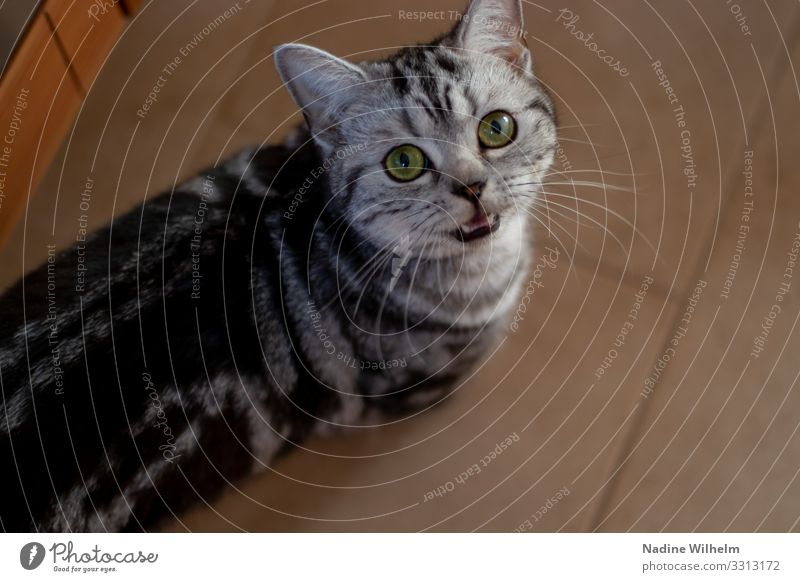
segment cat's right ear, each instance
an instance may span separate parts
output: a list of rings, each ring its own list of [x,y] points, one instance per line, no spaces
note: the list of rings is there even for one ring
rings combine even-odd
[[[360,85],[367,81],[364,72],[357,66],[317,48],[301,44],[285,44],[277,47],[274,57],[277,69],[283,81],[296,103],[302,110],[312,132],[319,139],[325,141],[327,130],[342,120],[348,103],[352,103],[352,92],[361,90]]]
[[[470,5],[455,30],[456,45],[476,54],[483,54],[498,57],[527,72],[532,72],[532,57],[525,41],[524,18],[521,0],[471,0]]]

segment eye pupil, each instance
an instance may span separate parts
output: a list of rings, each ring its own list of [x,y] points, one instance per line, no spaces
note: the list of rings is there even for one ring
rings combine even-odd
[[[403,152],[400,156],[399,160],[400,164],[403,168],[408,168],[410,165],[410,159],[407,153]]]
[[[499,134],[502,133],[501,125],[500,125],[499,121],[495,119],[491,122],[491,126],[493,133]]]

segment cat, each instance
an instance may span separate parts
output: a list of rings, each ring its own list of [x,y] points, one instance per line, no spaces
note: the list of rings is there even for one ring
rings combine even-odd
[[[0,297],[0,464],[3,474],[0,526],[5,531],[150,531],[195,503],[204,502],[314,434],[420,413],[445,398],[496,342],[516,304],[532,253],[530,209],[555,155],[556,129],[553,103],[533,73],[531,55],[524,41],[521,0],[474,0],[450,32],[429,44],[405,48],[385,60],[351,63],[308,45],[285,44],[274,51],[277,70],[306,120],[284,144],[250,148],[129,212],[75,247],[56,253]]]

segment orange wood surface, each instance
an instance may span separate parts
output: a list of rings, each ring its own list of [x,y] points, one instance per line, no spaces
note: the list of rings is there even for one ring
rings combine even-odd
[[[45,18],[36,17],[23,43],[16,53],[0,84],[0,244],[4,243],[25,208],[25,202],[46,170],[73,118],[74,113],[83,99],[76,85],[70,77],[62,52],[52,37],[51,30]]]
[[[88,91],[90,86],[125,25],[125,18],[121,10],[112,4],[100,4],[95,0],[75,0],[69,3],[58,0],[50,0],[43,6],[45,11],[65,53],[83,91]]]
[[[92,16],[89,11],[93,3],[88,0],[77,0],[72,4],[49,0],[35,18],[0,81],[0,245],[4,244],[26,207],[26,203],[49,166],[73,120],[88,90],[124,26],[124,15],[116,4],[103,13]]]
[[[142,3],[142,0],[122,0],[121,4],[124,10],[128,14],[134,14],[139,8]]]

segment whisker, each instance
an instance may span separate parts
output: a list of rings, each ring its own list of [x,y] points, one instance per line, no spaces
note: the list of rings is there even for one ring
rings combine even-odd
[[[551,192],[542,190],[545,196],[553,196],[572,200],[602,209],[606,213],[610,214],[622,222],[627,226],[647,244],[654,253],[659,254],[656,248],[643,232],[625,217],[621,214],[611,209],[604,205],[585,199],[579,199],[573,196],[569,196],[564,194]]]
[[[356,272],[352,278],[352,281],[359,284],[361,275],[366,269],[371,267],[372,263],[380,258],[383,254],[388,252],[390,246],[397,244],[401,237],[399,237],[389,242],[378,250],[375,254],[362,265]]]
[[[420,265],[430,243],[433,239],[433,235],[435,231],[436,224],[432,224],[430,228],[427,231],[420,255],[417,260],[408,285],[408,290],[406,294],[405,304],[403,312],[403,321],[405,326],[408,327],[408,318],[409,306],[411,302],[411,295],[419,271]],[[414,347],[410,343],[410,337],[409,340],[409,346],[412,352],[414,351]]]
[[[385,258],[384,254],[389,246],[394,243],[390,242],[385,246],[377,251],[373,256],[362,265],[350,279],[342,284],[341,280],[338,275],[338,268],[337,271],[336,282],[338,289],[338,293],[322,306],[325,309],[330,308],[336,301],[341,299],[341,295],[349,292],[351,288],[357,287],[362,279],[368,275],[373,269],[379,267],[381,262]],[[369,268],[369,273],[360,274]]]
[[[558,174],[558,175],[567,176],[570,174],[585,173],[595,173],[603,175],[608,175],[624,177],[643,177],[650,174],[644,173],[630,173],[616,172],[607,170],[595,169],[574,169],[563,171],[552,169],[551,168],[550,173],[546,173],[545,177]]]
[[[544,210],[540,207],[533,207],[529,209],[538,212],[546,216],[551,223],[559,228],[574,241],[576,246],[582,250],[587,254],[591,254],[588,249],[583,246],[578,240],[577,236],[573,235],[563,224],[555,220],[550,220],[549,214],[552,213],[565,219],[577,223],[574,219],[553,209]]]
[[[530,216],[537,221],[546,229],[550,236],[555,239],[557,243],[564,251],[567,256],[570,260],[570,264],[571,268],[574,272],[577,278],[577,272],[574,265],[574,255],[569,252],[566,247],[560,239],[538,216],[534,214],[528,209],[524,208],[523,210]]]
[[[593,147],[606,148],[611,147],[605,144],[601,144],[594,142],[563,137],[558,137],[557,141],[562,142],[567,142],[580,144],[585,145],[589,145]]]
[[[587,158],[581,157],[576,159],[571,157],[569,159],[572,164],[596,164],[624,156],[626,157],[626,162],[629,162],[630,152],[624,149],[622,150],[605,154],[601,156],[595,155]]]
[[[629,188],[601,182],[597,182],[582,180],[570,180],[566,181],[560,182],[549,181],[541,185],[544,186],[561,186],[584,187],[593,188],[612,191],[616,192],[637,193],[636,191]]]
[[[583,218],[595,224],[611,237],[620,247],[622,251],[629,254],[633,247],[633,241],[631,241],[630,248],[625,246],[617,236],[608,227],[587,214],[583,213],[576,209],[550,200],[549,203],[574,213],[578,216]]]

